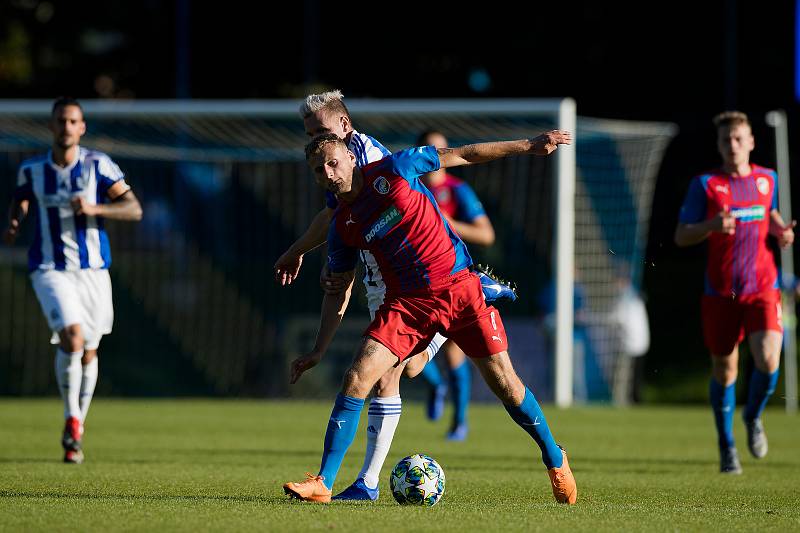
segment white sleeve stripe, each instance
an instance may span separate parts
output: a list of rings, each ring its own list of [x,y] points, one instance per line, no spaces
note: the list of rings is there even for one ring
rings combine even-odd
[[[366,150],[364,143],[360,136],[354,136],[355,142],[358,149],[358,153],[359,165],[363,166],[367,163]]]

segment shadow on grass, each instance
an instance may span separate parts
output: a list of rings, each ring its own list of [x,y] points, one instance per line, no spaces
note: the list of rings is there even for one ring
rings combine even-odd
[[[22,457],[18,458],[0,458],[0,464],[13,464],[17,463],[22,464],[60,464],[63,462],[61,459],[36,457]]]
[[[292,456],[313,459],[317,459],[321,450],[285,449],[262,449],[256,448],[234,449],[204,448],[194,448],[190,449],[169,449],[166,454],[159,450],[163,455],[152,456],[152,452],[148,454],[141,451],[142,455],[121,457],[117,453],[101,452],[92,455],[92,464],[166,464],[179,462],[194,461],[196,457],[214,458],[213,463],[224,464],[226,458],[242,456],[249,457],[275,457],[284,458]],[[49,457],[36,457],[0,458],[0,464],[60,464],[63,460],[47,456]]]
[[[47,491],[33,492],[0,490],[0,499],[15,499],[19,498],[34,499],[94,500],[114,500],[125,501],[129,500],[142,501],[164,501],[187,502],[213,502],[270,503],[284,499],[277,496],[250,496],[216,495],[170,495],[148,494],[101,494],[79,493],[65,493],[53,491]]]

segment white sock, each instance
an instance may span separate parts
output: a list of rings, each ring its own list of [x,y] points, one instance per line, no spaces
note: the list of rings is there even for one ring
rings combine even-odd
[[[55,360],[55,370],[57,381],[62,398],[64,402],[64,418],[75,417],[81,419],[81,411],[79,401],[81,389],[82,371],[81,359],[83,355],[83,350],[72,353],[67,353],[58,348]]]
[[[386,397],[376,397],[371,400],[368,412],[367,437],[367,446],[365,460],[358,478],[363,478],[366,485],[370,488],[374,488],[378,486],[380,472],[390,448],[393,437],[399,422],[402,404],[400,395]]]
[[[434,337],[429,345],[426,349],[428,357],[428,362],[430,362],[438,352],[442,346],[448,339],[441,334],[437,333]]]
[[[82,379],[80,389],[80,398],[81,422],[85,421],[93,396],[98,376],[98,357],[95,356],[88,364],[82,366]]]

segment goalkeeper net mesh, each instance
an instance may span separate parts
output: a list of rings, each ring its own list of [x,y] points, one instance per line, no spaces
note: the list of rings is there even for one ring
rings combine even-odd
[[[308,253],[299,279],[291,289],[278,287],[272,280],[272,263],[307,226],[324,202],[304,162],[302,149],[307,140],[293,102],[252,102],[185,106],[179,103],[86,105],[87,133],[81,145],[106,152],[121,166],[146,213],[140,224],[116,223],[107,225],[112,245],[116,318],[115,333],[103,341],[103,349],[115,354],[104,362],[115,392],[123,394],[290,394],[286,381],[288,361],[311,348],[318,323],[320,254]],[[621,292],[640,290],[654,182],[663,153],[676,130],[671,124],[613,121],[578,117],[576,137],[577,175],[575,206],[575,320],[574,393],[577,400],[606,400],[629,383],[631,377],[619,368],[627,333],[616,312]],[[498,241],[490,248],[470,247],[476,262],[489,263],[502,275],[517,282],[522,297],[515,303],[501,307],[519,374],[546,400],[553,398],[554,226],[555,165],[553,158],[517,157],[453,170],[474,188],[494,225]],[[348,101],[356,128],[376,138],[393,151],[414,145],[420,132],[431,127],[443,132],[452,146],[482,141],[521,138],[558,126],[557,105],[549,109],[511,101],[499,106],[445,102]],[[25,245],[30,242],[30,235],[0,254],[0,390],[14,394],[44,393],[52,389],[52,351],[47,344],[47,327],[26,277]],[[16,167],[25,158],[48,149],[52,140],[46,126],[48,103],[32,103],[27,106],[0,106],[0,160],[6,176],[16,176]],[[290,391],[292,395],[322,395],[334,390],[367,322],[366,303],[360,289],[323,365]],[[0,192],[9,199],[15,180],[6,179]],[[478,386],[475,396],[490,394]]]

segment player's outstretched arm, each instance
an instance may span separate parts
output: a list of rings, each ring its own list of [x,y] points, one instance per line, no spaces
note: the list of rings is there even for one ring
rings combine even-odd
[[[346,290],[336,294],[325,293],[321,310],[320,325],[314,347],[311,352],[294,360],[291,365],[290,385],[296,383],[302,374],[315,366],[320,362],[331,343],[336,331],[344,316],[351,294],[354,277],[354,271],[334,275],[349,278],[349,282]]]
[[[18,235],[19,230],[21,223],[27,214],[29,205],[29,201],[25,199],[19,200],[14,198],[9,205],[8,214],[8,223],[6,228],[3,232],[3,241],[10,246],[14,244]]]
[[[777,210],[773,209],[770,213],[770,225],[769,232],[776,237],[781,248],[785,248],[792,245],[794,240],[794,228],[797,224],[797,220],[793,220],[788,224],[786,224]]]
[[[512,141],[502,141],[472,144],[454,148],[444,148],[438,149],[440,164],[440,168],[448,168],[486,162],[514,155],[530,154],[544,156],[551,154],[559,145],[572,143],[571,133],[563,130],[552,130],[543,133],[532,139],[524,139]]]
[[[316,215],[303,235],[299,238],[279,257],[274,266],[275,281],[283,285],[291,284],[297,277],[305,254],[326,242],[328,229],[333,213],[332,209],[325,207]]]

